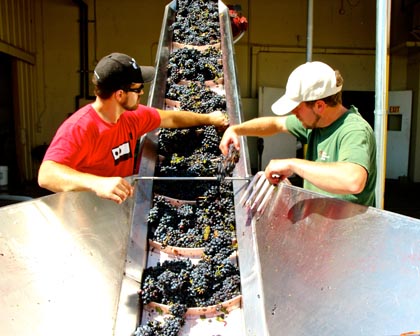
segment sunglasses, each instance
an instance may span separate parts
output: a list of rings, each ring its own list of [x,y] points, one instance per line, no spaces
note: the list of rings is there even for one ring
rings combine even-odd
[[[140,87],[136,88],[129,88],[126,90],[124,91],[130,92],[134,92],[138,94],[141,93],[144,88],[144,84],[141,84]]]

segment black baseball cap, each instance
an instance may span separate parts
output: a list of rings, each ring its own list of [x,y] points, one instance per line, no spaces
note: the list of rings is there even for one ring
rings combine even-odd
[[[139,66],[135,60],[135,59],[125,54],[119,53],[111,53],[100,60],[96,66],[94,72],[94,78],[93,80],[96,85],[108,88],[108,89],[117,90],[130,85],[133,83],[145,83],[150,82],[153,80],[155,72],[155,68],[151,66]]]

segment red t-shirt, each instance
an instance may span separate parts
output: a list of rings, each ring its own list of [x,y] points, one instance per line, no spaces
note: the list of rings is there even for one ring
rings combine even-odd
[[[57,131],[45,155],[44,160],[49,160],[66,165],[78,171],[89,173],[100,176],[118,176],[125,177],[133,174],[134,166],[134,157],[137,141],[142,135],[159,127],[161,120],[157,110],[140,104],[136,111],[125,111],[121,116],[116,124],[109,123],[101,119],[89,103],[77,111],[62,124]]]

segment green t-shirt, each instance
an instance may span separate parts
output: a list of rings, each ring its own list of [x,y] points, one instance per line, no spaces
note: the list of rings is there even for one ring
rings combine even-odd
[[[296,117],[295,115],[290,115],[286,121],[286,126],[289,132],[304,144],[307,144],[306,159],[315,162],[349,162],[358,164],[365,168],[368,173],[368,179],[364,190],[358,194],[349,194],[345,195],[329,193],[316,187],[312,184],[305,180],[303,188],[325,194],[356,203],[374,207],[375,199],[375,190],[377,173],[376,160],[376,144],[374,134],[372,129],[368,123],[359,113],[356,107],[352,107],[330,126],[324,128],[306,129]]]

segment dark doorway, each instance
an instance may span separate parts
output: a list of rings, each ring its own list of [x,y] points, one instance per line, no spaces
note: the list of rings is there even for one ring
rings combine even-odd
[[[374,130],[375,116],[374,118],[375,102],[375,91],[343,91],[342,94],[343,105],[348,108],[352,105],[358,108],[359,112],[366,120],[371,126]]]
[[[19,180],[19,175],[16,154],[16,144],[13,102],[13,81],[12,70],[13,60],[11,56],[0,52],[0,166],[4,166],[8,167],[7,178],[7,186],[1,186],[2,191],[7,191],[16,187]]]

